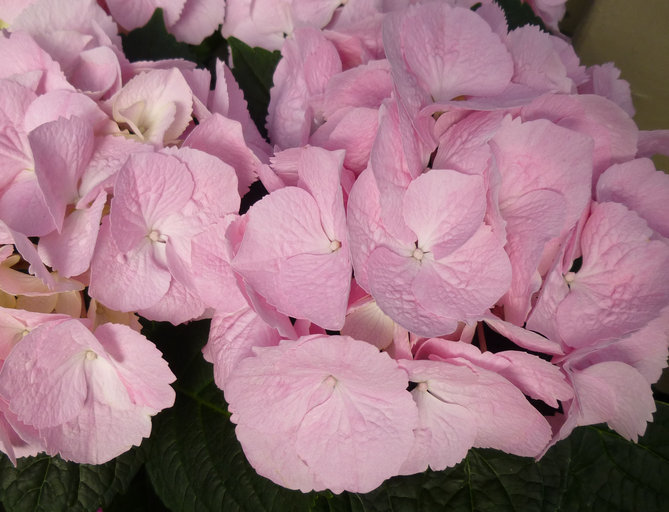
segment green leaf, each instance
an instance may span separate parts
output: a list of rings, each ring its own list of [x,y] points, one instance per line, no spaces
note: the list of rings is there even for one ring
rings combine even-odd
[[[143,27],[134,30],[122,36],[122,42],[124,54],[130,61],[147,60],[157,60],[175,58],[182,58],[188,60],[195,61],[196,57],[190,46],[186,43],[178,42],[175,37],[167,32],[164,21],[162,9],[156,9],[148,23]]]
[[[547,31],[547,30],[542,20],[535,14],[530,5],[519,0],[494,0],[503,10],[505,14],[509,31],[524,25],[530,24],[539,26],[542,30]]]
[[[266,137],[267,133],[265,123],[270,96],[270,90],[273,84],[273,73],[281,57],[280,51],[271,52],[258,47],[252,48],[234,37],[230,37],[227,41],[231,52],[233,65],[232,72],[244,94],[245,100],[247,101],[250,114],[261,134]]]
[[[669,480],[669,406],[658,401],[653,423],[649,424],[645,435],[635,444],[627,441],[604,427],[594,426],[577,429],[571,436],[553,448],[539,464],[546,482],[557,480],[555,473],[560,471],[562,488],[548,497],[544,510],[625,511],[661,512],[666,510],[666,505],[669,501],[669,489],[666,484]]]
[[[135,448],[111,461],[101,465],[89,465],[63,461],[60,457],[52,457],[42,454],[37,456],[19,459],[15,468],[5,455],[0,461],[0,499],[6,510],[17,512],[29,511],[34,512],[84,511],[89,512],[108,505],[117,494],[125,491],[142,464],[143,458],[140,449]]]

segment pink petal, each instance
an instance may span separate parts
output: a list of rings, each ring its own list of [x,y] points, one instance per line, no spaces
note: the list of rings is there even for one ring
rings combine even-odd
[[[154,13],[155,9],[159,7],[163,9],[165,20],[167,26],[173,25],[178,20],[186,0],[106,0],[110,12],[117,23],[127,30],[131,30],[145,25]]]
[[[497,35],[493,33],[489,25],[475,13],[465,8],[453,7],[445,3],[428,3],[389,15],[384,24],[384,45],[402,98],[409,93],[409,77],[415,77],[418,83],[421,107],[432,102],[447,101],[462,95],[475,96],[488,96],[502,92],[509,82],[514,71],[510,55]]]
[[[182,10],[178,21],[169,27],[169,32],[174,35],[178,40],[197,45],[201,43],[203,39],[213,33],[224,20],[225,12],[225,3],[215,0],[186,0]]]
[[[641,216],[647,222],[650,227],[665,237],[669,238],[669,216],[667,216],[667,197],[669,197],[669,174],[657,171],[652,161],[646,158],[642,158],[619,164],[615,164],[602,174],[597,183],[597,198],[599,202],[611,201],[621,203]]]
[[[110,99],[112,106],[113,117],[116,122],[128,124],[139,139],[158,146],[176,141],[186,128],[191,119],[192,107],[192,92],[182,74],[175,67],[168,70],[153,70],[137,75],[127,82],[121,90]]]
[[[216,311],[213,317],[207,345],[203,349],[204,358],[213,363],[215,381],[218,387],[225,390],[227,381],[241,360],[254,355],[253,347],[277,346],[281,338],[278,331],[263,321],[249,305],[245,304],[236,311]]]
[[[91,277],[89,289],[89,295],[111,308],[121,311],[134,311],[152,306],[166,294],[170,286],[171,275],[165,268],[157,263],[152,250],[151,243],[148,239],[128,252],[122,252],[116,245],[110,231],[110,224],[106,216],[101,226],[95,251],[91,264]]]
[[[652,413],[656,410],[650,387],[644,378],[632,367],[620,362],[603,362],[572,373],[572,378],[578,402],[576,417],[579,426],[605,422],[625,438],[636,442],[639,436],[645,432],[647,422],[652,420]]]
[[[93,135],[90,127],[86,122],[76,117],[67,120],[61,118],[57,121],[46,123],[38,127],[28,135],[35,161],[35,174],[58,232],[62,232],[66,206],[75,203],[78,196],[78,182],[91,156],[93,149]]]
[[[332,76],[341,71],[341,62],[334,46],[317,30],[306,27],[295,31],[294,39],[287,40],[282,50],[282,58],[273,74],[274,85],[270,92],[267,123],[270,140],[282,149],[301,146],[307,143],[313,123],[320,120],[311,103],[322,95],[328,82]]]
[[[94,334],[109,355],[126,387],[133,403],[147,407],[154,414],[173,405],[175,398],[175,391],[169,386],[176,379],[162,355],[155,345],[139,333],[124,325],[106,323],[101,325],[95,330]]]
[[[44,261],[61,275],[67,277],[77,276],[84,273],[89,269],[99,231],[102,214],[107,199],[107,195],[103,190],[88,208],[75,210],[66,217],[60,233],[54,232],[40,238],[38,246],[38,252]]]
[[[227,118],[219,114],[214,113],[195,127],[185,140],[182,147],[191,147],[208,153],[217,157],[235,170],[239,193],[240,197],[247,193],[251,184],[257,180],[258,168],[261,164],[260,160],[247,145],[244,138],[242,126],[239,122]]]

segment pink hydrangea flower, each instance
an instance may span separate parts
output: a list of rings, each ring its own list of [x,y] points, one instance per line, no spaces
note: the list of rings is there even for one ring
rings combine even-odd
[[[416,407],[407,391],[407,375],[394,361],[371,345],[348,337],[315,335],[284,342],[275,347],[257,348],[254,356],[243,359],[229,377],[225,393],[236,429],[236,433],[249,460],[259,473],[284,486],[304,491],[330,489],[337,494],[343,491],[367,492],[375,488],[385,479],[396,474],[412,447],[417,418]]]
[[[233,260],[233,267],[257,293],[284,314],[309,320],[326,329],[338,330],[343,326],[350,285],[351,264],[348,249],[348,238],[342,193],[339,178],[343,157],[340,152],[330,152],[316,147],[306,147],[292,152],[297,176],[296,186],[288,186],[275,191],[252,206],[248,213],[248,220],[240,246]]]
[[[81,321],[59,319],[37,326],[24,336],[7,357],[0,373],[0,392],[19,422],[37,430],[47,453],[83,463],[100,464],[118,456],[150,434],[152,415],[173,404],[175,395],[169,384],[174,381],[174,376],[156,348],[141,335],[125,325],[103,323],[92,334]],[[53,342],[54,337],[60,341],[56,346]],[[13,425],[21,434],[20,425]]]

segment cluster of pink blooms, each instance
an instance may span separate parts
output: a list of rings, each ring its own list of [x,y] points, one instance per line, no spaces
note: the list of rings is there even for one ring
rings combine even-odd
[[[487,447],[536,458],[578,426],[604,422],[628,439],[637,440],[655,410],[650,387],[666,364],[669,329],[669,176],[656,170],[649,156],[669,150],[669,131],[640,132],[633,121],[629,88],[613,65],[582,67],[569,42],[529,25],[509,32],[502,9],[489,1],[330,0],[232,1],[196,0],[106,0],[105,10],[93,0],[36,0],[0,13],[6,29],[0,37],[0,410],[0,449],[14,459],[43,451],[82,463],[104,463],[150,434],[151,416],[174,403],[173,376],[158,350],[140,332],[137,316],[176,324],[211,317],[211,331],[204,353],[226,398],[245,454],[259,473],[290,489],[368,492],[391,476],[452,467],[473,447]],[[271,146],[259,134],[228,66],[217,63],[215,88],[210,90],[210,73],[185,61],[127,62],[117,32],[143,25],[156,7],[163,7],[168,30],[195,44],[223,22],[223,33],[283,53],[274,76],[267,125]],[[258,178],[269,193],[239,216],[240,198]],[[490,351],[486,344],[494,334],[514,349]],[[538,400],[555,413],[545,417],[534,405]],[[555,9],[565,2],[543,1]]]

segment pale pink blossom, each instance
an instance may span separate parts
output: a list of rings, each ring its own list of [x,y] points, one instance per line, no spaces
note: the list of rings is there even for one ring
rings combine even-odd
[[[286,487],[304,491],[330,489],[337,494],[343,491],[367,492],[377,487],[384,480],[398,473],[412,446],[417,419],[416,407],[407,391],[407,375],[394,361],[371,345],[348,337],[315,335],[284,342],[275,347],[256,348],[254,356],[243,359],[230,376],[225,393],[236,429],[236,433],[249,460],[259,473]],[[276,456],[266,457],[271,452]]]
[[[146,338],[124,325],[106,323],[100,326],[92,334],[81,321],[72,319],[47,322],[36,327],[23,337],[6,359],[0,373],[0,392],[18,421],[38,431],[47,453],[82,463],[97,464],[108,461],[124,452],[150,434],[151,416],[174,403],[175,393],[169,385],[175,379],[160,353]],[[51,341],[55,338],[60,342],[56,345]]]

